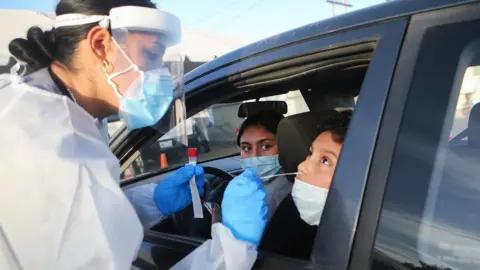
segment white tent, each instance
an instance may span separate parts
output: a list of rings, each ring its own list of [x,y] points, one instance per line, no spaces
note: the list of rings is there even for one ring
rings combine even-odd
[[[25,37],[29,27],[34,26],[38,26],[44,29],[50,29],[54,23],[54,14],[50,13],[43,13],[34,11],[22,10],[12,10],[0,9],[0,24],[2,28],[0,36],[0,66],[7,64],[10,58],[8,47],[9,42],[14,38]],[[184,53],[191,61],[198,62],[206,62],[214,58],[246,45],[246,43],[240,40],[234,38],[222,36],[203,30],[188,28],[183,28],[183,41],[181,45]]]

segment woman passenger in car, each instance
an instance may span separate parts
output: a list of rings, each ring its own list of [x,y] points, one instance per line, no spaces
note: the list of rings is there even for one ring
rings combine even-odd
[[[278,124],[285,116],[273,110],[262,111],[247,118],[241,125],[237,139],[237,143],[240,148],[241,154],[242,169],[255,168],[262,178],[264,187],[267,193],[266,202],[268,209],[268,220],[272,217],[275,210],[282,201],[292,189],[292,183],[287,180],[285,176],[273,177],[269,177],[283,172],[278,159],[278,150],[276,137]]]
[[[284,256],[308,260],[310,256],[317,229],[319,224],[335,170],[343,144],[351,112],[343,112],[344,120],[333,124],[325,128],[314,141],[311,146],[309,155],[298,167],[298,174],[295,180],[292,191],[281,203],[267,226],[260,245],[261,250],[278,254]]]

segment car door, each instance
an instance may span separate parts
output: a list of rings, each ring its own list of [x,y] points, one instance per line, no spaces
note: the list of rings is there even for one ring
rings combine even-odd
[[[478,87],[480,58],[480,4],[476,2],[461,6],[427,12],[412,17],[398,62],[375,149],[357,228],[350,263],[350,269],[479,269],[480,234],[478,209],[480,205],[480,182],[478,166],[480,152],[477,143],[478,112],[474,107],[480,91]],[[448,142],[450,135],[456,134],[467,128],[467,142],[462,144]]]

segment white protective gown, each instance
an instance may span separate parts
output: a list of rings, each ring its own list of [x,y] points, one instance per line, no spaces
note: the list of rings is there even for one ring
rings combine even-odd
[[[130,269],[142,242],[143,228],[130,202],[119,187],[119,164],[117,159],[110,151],[105,139],[98,127],[98,122],[84,110],[66,96],[60,95],[47,70],[43,69],[23,79],[7,74],[0,74],[0,269],[49,270],[53,269],[72,270],[86,269],[91,270]],[[255,247],[249,244],[235,239],[228,228],[219,223],[212,227],[213,240],[209,240],[176,265],[174,269],[250,269],[255,261],[257,254]],[[141,209],[143,205],[135,205],[136,210]],[[138,194],[149,198],[151,194]]]
[[[119,164],[117,159],[111,152],[96,124],[95,120],[83,109],[66,97],[55,93],[47,70],[42,70],[30,78],[24,78],[29,84],[19,82],[19,77],[5,76],[0,84],[4,84],[0,91],[0,167],[0,225],[4,233],[3,246],[9,246],[21,269],[130,269],[131,262],[135,259],[143,237],[143,229],[134,209],[119,187]],[[0,269],[9,269],[3,267],[4,262],[0,260]]]

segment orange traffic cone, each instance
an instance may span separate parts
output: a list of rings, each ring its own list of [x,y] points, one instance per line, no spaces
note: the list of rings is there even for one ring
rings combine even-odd
[[[162,153],[160,157],[160,168],[163,169],[167,168],[168,166],[167,158],[165,153]]]
[[[124,172],[124,174],[123,179],[127,179],[132,178],[134,177],[133,172],[132,166],[129,166]]]

